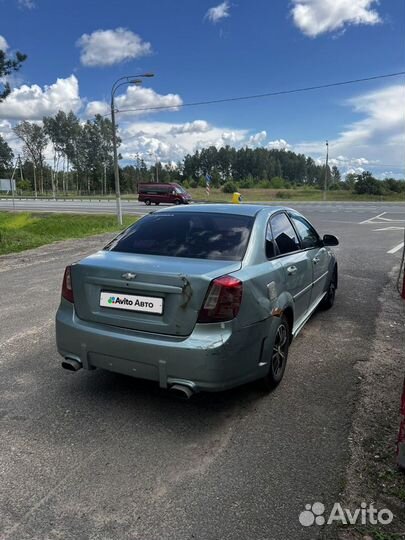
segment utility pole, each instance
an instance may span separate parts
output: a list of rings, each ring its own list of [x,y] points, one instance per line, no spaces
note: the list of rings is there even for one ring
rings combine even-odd
[[[157,154],[154,152],[148,152],[148,154],[154,158],[155,162],[155,172],[152,176],[154,182],[158,183],[159,182],[159,178],[158,165],[159,163]]]
[[[328,153],[329,149],[329,144],[327,139],[326,142],[326,158],[325,171],[324,186],[323,197],[323,201],[326,201],[327,190],[328,186],[328,161],[329,157]]]
[[[13,211],[14,213],[16,209],[15,207],[15,203],[14,184],[15,180],[14,179],[15,174],[17,169],[19,165],[19,160],[20,156],[18,156],[15,167],[14,168],[10,182],[10,188],[12,196]]]
[[[37,198],[37,187],[36,172],[36,168],[34,160],[32,162],[33,167],[33,171],[34,189],[34,194],[36,200]]]

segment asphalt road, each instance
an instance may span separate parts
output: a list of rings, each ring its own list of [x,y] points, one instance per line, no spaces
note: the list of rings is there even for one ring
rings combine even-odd
[[[285,380],[275,392],[264,396],[252,385],[221,394],[199,395],[189,402],[177,401],[152,384],[101,371],[71,373],[62,370],[54,342],[54,316],[58,304],[63,266],[104,245],[105,238],[70,241],[13,256],[0,257],[0,428],[0,538],[20,540],[68,539],[211,540],[221,539],[271,540],[333,538],[333,529],[302,528],[297,517],[307,503],[319,501],[327,505],[339,501],[343,485],[353,409],[357,398],[358,379],[353,367],[357,361],[367,362],[370,348],[378,337],[375,328],[380,293],[392,268],[399,262],[405,215],[405,206],[386,204],[290,204],[303,211],[322,233],[335,233],[342,241],[337,251],[340,267],[340,284],[334,309],[315,314],[292,345]]]
[[[105,214],[116,213],[116,203],[114,199],[105,200],[89,199],[64,200],[60,199],[56,200],[44,199],[16,199],[14,202],[10,199],[0,198],[0,210],[12,210],[13,208],[18,211],[62,212],[71,213],[100,213]],[[376,211],[375,215],[389,208],[391,212],[402,213],[405,209],[405,203],[350,202],[337,202],[333,203],[313,202],[303,202],[295,203],[287,201],[281,201],[278,203],[264,203],[261,201],[257,204],[277,204],[289,206],[299,209],[304,209],[316,210],[320,212],[345,213],[350,213],[354,211],[359,215],[363,213],[367,215]],[[154,205],[148,206],[135,200],[132,201],[122,200],[122,209],[125,214],[138,215],[143,215],[158,208]],[[172,206],[163,204],[158,207]]]

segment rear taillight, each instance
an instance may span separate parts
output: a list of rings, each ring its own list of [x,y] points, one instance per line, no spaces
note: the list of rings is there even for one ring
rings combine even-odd
[[[202,323],[208,323],[228,321],[236,317],[239,311],[242,297],[243,285],[241,281],[231,276],[223,276],[212,281],[208,290],[203,306],[200,311],[197,322]]]
[[[71,270],[71,266],[67,266],[64,274],[62,288],[62,297],[68,301],[72,303],[74,303],[73,289],[72,286]]]

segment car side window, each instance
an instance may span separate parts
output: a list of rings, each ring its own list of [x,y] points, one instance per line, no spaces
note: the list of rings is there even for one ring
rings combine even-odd
[[[275,244],[270,222],[268,222],[266,232],[265,246],[266,256],[269,259],[271,259],[277,255],[277,249]]]
[[[274,239],[276,243],[281,254],[285,254],[299,250],[301,246],[296,233],[291,223],[285,213],[280,213],[271,218],[271,226],[273,233]]]
[[[320,247],[321,243],[320,238],[318,234],[312,226],[301,216],[295,215],[290,215],[291,219],[296,229],[301,240],[302,248],[304,249]]]

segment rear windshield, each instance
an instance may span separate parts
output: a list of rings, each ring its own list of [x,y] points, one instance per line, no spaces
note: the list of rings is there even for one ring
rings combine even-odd
[[[245,253],[254,219],[252,217],[230,214],[204,213],[173,213],[165,212],[148,215],[126,230],[104,249],[108,250],[129,253],[218,260],[241,260]]]

